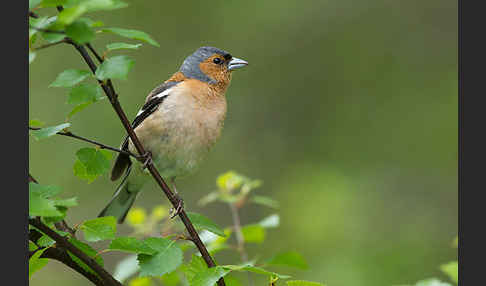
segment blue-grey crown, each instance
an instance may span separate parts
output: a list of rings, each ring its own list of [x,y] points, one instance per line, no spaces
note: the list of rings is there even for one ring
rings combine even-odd
[[[212,79],[205,74],[200,70],[199,64],[214,54],[219,54],[226,58],[231,57],[229,53],[223,50],[213,47],[201,47],[192,54],[185,59],[180,68],[180,72],[181,72],[187,77],[210,83],[216,83],[216,81]]]

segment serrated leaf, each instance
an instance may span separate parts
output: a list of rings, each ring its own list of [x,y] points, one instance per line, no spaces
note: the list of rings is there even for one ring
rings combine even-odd
[[[457,261],[453,261],[446,264],[441,265],[440,268],[444,273],[448,275],[451,280],[457,284],[458,282],[458,263]]]
[[[443,282],[435,278],[432,278],[428,279],[422,280],[416,283],[415,286],[453,286],[449,283]]]
[[[29,120],[29,126],[34,127],[42,127],[45,123],[41,121],[36,119],[31,119],[33,120]]]
[[[105,150],[101,150],[88,147],[84,147],[86,148],[82,148],[76,152],[76,157],[77,155],[79,161],[86,167],[86,175],[100,175],[106,173],[109,169],[110,165],[110,161],[112,154]]]
[[[223,190],[232,190],[238,188],[244,183],[245,179],[246,178],[242,176],[233,171],[230,171],[218,176],[216,181],[219,188]]]
[[[33,62],[36,56],[36,53],[34,52],[30,52],[29,50],[29,64]]]
[[[135,61],[124,55],[120,55],[122,56],[117,56],[106,59],[97,69],[95,75],[99,80],[103,80],[111,78],[112,79],[127,79],[127,76],[130,70],[133,66]]]
[[[80,178],[88,181],[88,183],[90,183],[94,181],[98,176],[99,175],[90,175],[87,173],[87,169],[85,165],[78,160],[76,160],[74,164],[73,169],[74,175]]]
[[[57,186],[49,185],[43,185],[32,182],[30,182],[29,185],[29,192],[32,192],[37,193],[43,197],[44,198],[50,198],[60,193],[61,193],[61,188]]]
[[[68,25],[72,23],[84,14],[88,12],[103,10],[111,10],[125,7],[128,5],[122,1],[114,0],[84,0],[84,1],[77,3],[66,8],[60,12],[58,18],[58,22],[63,25]]]
[[[140,267],[138,265],[137,257],[136,255],[132,255],[123,259],[116,265],[113,276],[114,278],[122,283],[128,278],[135,274],[135,273],[139,271]]]
[[[97,85],[85,83],[82,83],[72,88],[69,93],[68,100],[68,104],[81,105],[81,104],[92,103],[97,101],[103,98],[102,92],[101,88]]]
[[[62,216],[62,214],[56,207],[53,201],[44,197],[39,193],[29,191],[29,215],[32,216]]]
[[[78,21],[75,21],[71,24],[67,26],[65,31],[67,36],[71,38],[72,40],[78,44],[83,44],[87,43],[91,41],[95,38],[95,33],[94,31],[86,22],[77,20]]]
[[[145,243],[151,248],[158,252],[153,255],[139,254],[138,258],[140,269],[140,276],[158,276],[174,271],[182,262],[182,250],[174,243],[176,242],[165,238],[158,238],[152,237],[144,240]]]
[[[77,198],[75,197],[67,199],[58,199],[54,200],[54,204],[58,207],[70,207],[77,206]]]
[[[308,281],[300,280],[294,280],[292,281],[288,281],[286,282],[287,286],[325,286],[325,285],[321,283]]]
[[[123,49],[138,49],[143,44],[137,44],[119,43],[111,43],[106,46],[108,50],[109,51]]]
[[[192,286],[212,286],[222,277],[223,277],[230,272],[230,271],[221,267],[217,266],[216,267],[208,268],[203,271],[196,273],[194,277],[190,280],[189,281],[189,285]]]
[[[104,266],[103,260],[101,256],[99,254],[97,257],[97,251],[94,249],[89,245],[78,240],[74,238],[70,238],[69,241],[70,242],[76,247],[87,255],[95,260],[100,266]],[[68,251],[69,256],[79,265],[84,269],[89,272],[94,274],[97,275],[90,267],[83,262],[76,256],[70,252]]]
[[[255,224],[251,224],[253,225],[247,225],[243,227],[241,229],[243,236],[245,242],[254,243],[261,243],[264,241],[265,237],[265,230],[261,225]]]
[[[279,208],[279,202],[268,197],[262,196],[258,196],[256,195],[251,198],[251,200],[252,202],[258,204],[272,208],[277,209]]]
[[[100,31],[111,33],[124,37],[141,41],[146,42],[150,44],[159,47],[161,46],[148,34],[142,31],[132,29],[112,28],[105,28]]]
[[[55,81],[50,84],[49,87],[71,87],[79,83],[85,79],[90,75],[90,72],[85,70],[72,69],[68,69],[60,73],[55,80]]]
[[[38,271],[46,265],[47,265],[48,261],[48,259],[46,258],[40,258],[40,257],[47,248],[46,248],[36,251],[29,259],[29,279],[31,278],[32,274]]]
[[[197,230],[205,229],[217,235],[224,237],[226,236],[223,229],[213,222],[208,218],[200,214],[192,212],[187,212],[187,214],[189,218]]]
[[[36,244],[29,240],[29,244],[28,247],[29,251],[32,251],[38,249],[38,246]]]
[[[160,280],[164,286],[175,286],[180,285],[181,281],[181,278],[177,270],[170,273],[164,274],[164,275],[160,277]]]
[[[41,1],[42,0],[29,0],[29,10],[30,10],[36,7]]]
[[[43,7],[52,7],[61,6],[66,4],[67,0],[42,0],[41,5]]]
[[[67,128],[72,124],[68,123],[63,123],[65,124],[62,124],[50,127],[42,128],[38,130],[34,130],[29,133],[32,134],[36,140],[47,138],[66,128]]]
[[[204,271],[208,268],[205,262],[202,257],[192,254],[192,256],[191,261],[187,264],[183,265],[182,269],[187,280],[191,281],[196,274]]]
[[[290,251],[286,252],[280,253],[269,259],[265,262],[265,264],[270,265],[283,265],[297,268],[302,269],[307,269],[308,265],[302,256],[298,253],[294,251]]]
[[[266,228],[274,228],[279,226],[280,219],[278,214],[273,214],[261,220],[258,224],[263,227]]]
[[[101,217],[83,222],[79,228],[83,231],[85,240],[90,242],[94,242],[102,240],[115,239],[116,227],[117,222],[115,217],[111,216],[106,217]]]
[[[59,13],[57,21],[61,24],[64,25],[68,25],[72,23],[78,18],[86,12],[87,12],[87,10],[86,6],[82,5],[77,5],[75,6],[66,8],[62,11]]]
[[[236,271],[247,271],[259,274],[266,275],[272,277],[277,277],[281,279],[286,279],[292,277],[288,275],[284,275],[274,272],[263,269],[263,268],[250,265],[224,265],[223,268]]]
[[[157,251],[151,248],[144,242],[132,237],[119,237],[113,240],[112,240],[110,244],[108,249],[121,251],[139,254],[139,253],[151,255],[155,254]]]
[[[51,246],[56,242],[48,236],[47,235],[43,235],[38,239],[36,243],[41,247],[47,247]]]

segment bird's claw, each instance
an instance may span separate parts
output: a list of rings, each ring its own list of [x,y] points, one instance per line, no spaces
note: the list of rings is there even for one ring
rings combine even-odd
[[[142,169],[146,169],[149,164],[153,163],[152,159],[152,155],[150,151],[146,151],[146,152],[142,157],[142,158],[144,161],[142,167]]]
[[[170,219],[172,219],[174,218],[180,214],[184,208],[184,203],[182,199],[176,194],[176,196],[178,200],[177,207],[175,209],[173,208],[170,209]]]

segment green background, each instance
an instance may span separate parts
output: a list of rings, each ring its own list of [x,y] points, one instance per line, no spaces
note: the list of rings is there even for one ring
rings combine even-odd
[[[270,196],[280,202],[281,227],[269,230],[266,244],[249,247],[250,257],[259,256],[264,258],[283,250],[296,250],[303,254],[311,268],[307,271],[282,270],[296,278],[324,282],[331,286],[365,286],[410,284],[423,278],[437,276],[445,279],[437,266],[457,258],[457,251],[450,245],[457,233],[457,129],[457,1],[361,1],[357,0],[305,1],[128,1],[129,8],[90,15],[111,27],[140,29],[150,34],[161,44],[160,49],[146,44],[137,51],[121,51],[135,59],[136,63],[127,81],[115,80],[114,84],[126,113],[133,118],[150,90],[177,71],[184,58],[200,46],[209,45],[224,49],[251,63],[248,67],[234,73],[232,84],[227,92],[228,114],[221,139],[197,173],[179,182],[178,187],[189,210],[203,213],[221,225],[229,225],[231,220],[227,206],[216,203],[203,208],[196,205],[197,200],[214,189],[216,176],[230,169],[265,182],[257,194]],[[109,200],[116,186],[106,175],[89,185],[72,175],[75,152],[87,144],[60,136],[41,141],[29,140],[29,170],[42,184],[58,184],[66,190],[65,197],[76,194],[80,206],[71,209],[67,219],[70,225],[95,217]],[[64,45],[39,51],[29,70],[29,113],[31,119],[39,119],[52,126],[63,122],[71,107],[66,103],[68,89],[46,87],[66,68],[88,69],[74,48]],[[73,116],[71,131],[116,147],[124,135],[123,128],[106,99]],[[88,281],[56,262],[52,262],[32,278],[31,285],[88,285]],[[149,183],[135,205],[149,208],[167,200],[154,183]],[[273,211],[257,206],[249,206],[241,212],[243,223],[255,222]],[[108,42],[128,41],[113,35],[102,35],[92,43],[100,52]],[[222,252],[215,258],[225,264],[238,262],[236,256]],[[105,254],[105,263],[110,272],[121,255]],[[121,234],[130,229],[124,225],[119,227]]]

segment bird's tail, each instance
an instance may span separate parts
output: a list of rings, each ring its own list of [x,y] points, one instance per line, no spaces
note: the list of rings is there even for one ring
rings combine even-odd
[[[123,223],[129,210],[132,206],[139,192],[138,190],[129,190],[129,185],[127,179],[129,175],[131,170],[131,165],[125,175],[121,183],[116,190],[112,198],[108,204],[101,212],[97,217],[112,216],[117,218],[118,223]]]

